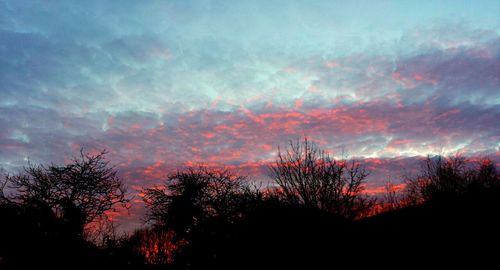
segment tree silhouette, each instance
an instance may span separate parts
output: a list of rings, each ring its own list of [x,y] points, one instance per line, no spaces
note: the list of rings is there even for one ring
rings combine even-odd
[[[271,176],[280,187],[279,193],[286,202],[293,204],[299,204],[320,209],[332,214],[350,219],[354,218],[370,207],[374,202],[361,195],[363,188],[362,184],[368,175],[368,171],[354,160],[334,160],[330,155],[306,138],[301,141],[290,142],[289,148],[284,151],[279,150],[277,160],[270,168]]]
[[[500,176],[497,171],[495,164],[491,159],[487,158],[482,158],[476,162],[476,166],[473,170],[472,176],[472,180],[469,184],[469,188],[473,190],[476,189],[498,189],[500,186]]]
[[[438,156],[433,157],[429,156],[422,162],[420,171],[415,177],[407,177],[406,200],[410,201],[415,204],[432,201],[435,202],[453,200],[460,196],[473,192],[481,192],[485,190],[493,190],[500,187],[500,180],[494,164],[490,159],[486,158],[479,159],[476,163],[458,155],[448,157]]]
[[[354,160],[335,160],[306,138],[291,143],[289,148],[279,152],[276,162],[269,168],[278,187],[265,190],[252,188],[244,179],[226,170],[212,170],[205,167],[190,168],[169,175],[163,185],[144,189],[144,200],[147,207],[146,218],[151,226],[140,229],[129,235],[118,235],[113,223],[101,223],[102,227],[93,226],[119,204],[128,205],[124,187],[113,168],[104,159],[105,151],[94,155],[81,153],[67,165],[31,165],[18,175],[4,177],[0,182],[0,268],[28,269],[36,267],[69,268],[77,266],[149,269],[154,266],[144,264],[166,265],[174,269],[223,268],[293,267],[303,266],[311,268],[324,264],[333,266],[341,260],[372,266],[375,261],[385,265],[387,261],[379,259],[390,254],[409,261],[425,247],[426,255],[418,258],[424,261],[444,260],[443,251],[454,255],[473,255],[470,246],[483,257],[489,250],[496,259],[490,247],[499,241],[500,180],[495,163],[489,159],[472,160],[461,157],[429,157],[423,161],[420,173],[408,179],[405,193],[399,193],[400,186],[387,185],[388,193],[382,205],[387,208],[371,216],[363,215],[374,202],[363,195],[363,183],[369,173]],[[90,223],[100,243],[82,235],[84,225]],[[377,242],[377,248],[370,247]]]
[[[201,262],[203,257],[209,257],[216,252],[215,242],[225,234],[227,226],[240,218],[247,209],[248,204],[257,197],[259,193],[251,189],[246,183],[244,177],[237,176],[226,170],[212,170],[202,167],[198,167],[176,172],[168,177],[163,186],[144,189],[144,198],[148,211],[145,218],[154,225],[149,235],[153,236],[159,234],[167,235],[172,243],[164,246],[177,249],[176,253],[169,250],[167,254],[175,254],[177,263],[191,264],[195,261]],[[157,254],[154,256],[165,261],[170,261]]]
[[[101,217],[108,211],[116,210],[117,205],[128,207],[129,200],[126,196],[126,189],[114,168],[109,166],[109,162],[105,160],[106,150],[96,154],[84,153],[82,149],[78,158],[73,158],[72,162],[63,166],[51,164],[47,166],[31,164],[24,168],[24,173],[6,177],[9,188],[13,189],[13,194],[7,199],[18,204],[45,207],[51,209],[57,217],[64,221],[67,230],[80,238],[83,234],[84,226]]]
[[[4,191],[7,184],[7,183],[6,179],[0,179],[0,205],[8,204],[9,200],[5,194],[5,191]],[[0,169],[0,173],[4,172],[3,171],[1,167]]]
[[[460,264],[468,260],[476,265],[484,261],[492,262],[496,258],[491,247],[500,241],[500,235],[497,229],[500,225],[500,180],[494,162],[487,158],[477,160],[456,155],[451,157],[429,156],[420,162],[421,167],[417,174],[407,178],[405,194],[394,199],[396,209],[379,214],[359,221],[361,237],[367,243],[378,243],[378,247],[368,255],[375,259],[389,254],[402,260],[414,262],[416,257],[428,266],[440,261],[447,265],[451,262],[460,258]],[[421,254],[424,249],[425,255]]]
[[[163,186],[145,189],[145,195],[144,200],[148,208],[147,219],[158,225],[164,225],[172,228],[178,233],[182,234],[188,231],[194,226],[207,218],[215,216],[230,218],[236,213],[239,198],[244,188],[244,178],[237,176],[226,170],[211,170],[201,167],[199,168],[189,168],[184,171],[180,171],[169,176],[167,180]]]
[[[128,240],[129,244],[133,252],[128,252],[139,254],[143,257],[145,263],[155,265],[164,265],[173,263],[174,253],[178,248],[179,243],[175,243],[173,239],[174,235],[174,231],[157,226],[150,228],[145,228],[134,231]]]

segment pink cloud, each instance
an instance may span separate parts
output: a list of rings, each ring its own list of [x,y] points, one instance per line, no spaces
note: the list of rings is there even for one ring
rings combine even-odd
[[[300,99],[296,99],[295,102],[295,109],[300,109],[302,107],[303,103],[304,102]]]
[[[325,66],[330,69],[338,67],[340,65],[337,62],[333,61],[327,61],[326,63],[325,61]]]

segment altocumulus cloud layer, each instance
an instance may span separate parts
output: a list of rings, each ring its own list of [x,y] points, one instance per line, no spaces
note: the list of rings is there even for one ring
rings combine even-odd
[[[250,1],[246,4],[241,1],[76,1],[50,2],[0,1],[0,166],[10,171],[17,170],[28,162],[63,162],[84,147],[88,149],[108,149],[113,163],[117,165],[132,190],[157,183],[168,171],[181,166],[203,163],[213,166],[225,166],[258,178],[266,174],[265,166],[273,159],[278,145],[283,146],[288,140],[306,135],[336,155],[344,151],[362,160],[373,172],[371,182],[375,186],[395,176],[418,157],[427,154],[461,152],[470,155],[488,155],[498,159],[500,143],[500,19],[500,4],[495,1],[470,4],[456,1],[438,3],[361,1],[348,4],[334,1]]]

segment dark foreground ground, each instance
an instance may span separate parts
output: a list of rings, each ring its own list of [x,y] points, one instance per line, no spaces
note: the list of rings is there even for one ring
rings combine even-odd
[[[46,241],[46,235],[37,234],[31,218],[9,222],[16,219],[16,213],[1,208],[0,252],[1,256],[0,269],[156,269],[186,268],[191,269],[266,269],[270,268],[287,269],[329,269],[390,267],[405,269],[419,266],[426,269],[438,266],[447,267],[458,265],[467,267],[497,269],[500,259],[500,195],[495,192],[489,192],[399,209],[356,221],[347,221],[334,218],[317,210],[269,203],[256,208],[243,220],[230,226],[214,224],[204,232],[199,232],[196,245],[191,247],[185,258],[178,258],[177,265],[169,266],[144,266],[138,254],[120,249],[97,250],[84,242],[62,238],[56,241]]]

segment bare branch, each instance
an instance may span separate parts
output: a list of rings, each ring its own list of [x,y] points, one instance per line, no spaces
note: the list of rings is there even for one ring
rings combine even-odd
[[[336,215],[348,218],[355,218],[359,212],[368,207],[368,200],[362,197],[361,193],[363,189],[362,184],[365,179],[368,175],[367,171],[353,160],[348,162],[344,160],[338,161],[330,157],[328,153],[320,149],[306,138],[301,141],[290,142],[289,148],[284,151],[278,148],[278,155],[276,161],[270,168],[271,176],[280,187],[278,191],[282,199],[291,204],[301,204],[310,207],[315,207]]]

